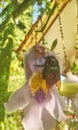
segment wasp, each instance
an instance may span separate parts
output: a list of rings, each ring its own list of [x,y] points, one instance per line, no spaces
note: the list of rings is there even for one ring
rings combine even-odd
[[[46,80],[46,83],[49,88],[54,84],[60,85],[60,68],[59,64],[57,60],[54,56],[46,56],[45,59],[45,64],[42,72],[43,78],[44,79]],[[58,87],[59,87],[59,86],[58,85]]]

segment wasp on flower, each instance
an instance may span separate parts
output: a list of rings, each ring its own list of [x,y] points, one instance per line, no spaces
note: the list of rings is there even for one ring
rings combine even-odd
[[[64,106],[61,96],[58,93],[58,89],[60,86],[60,65],[58,60],[53,53],[49,51],[45,51],[45,48],[41,45],[37,44],[39,45],[36,45],[30,49],[29,53],[24,56],[24,65],[26,77],[26,84],[18,90],[12,94],[7,103],[5,103],[5,107],[7,111],[14,112],[17,110],[22,109],[23,109],[24,115],[22,122],[23,126],[25,130],[50,130],[54,127],[57,119],[59,121],[67,119],[63,112]]]

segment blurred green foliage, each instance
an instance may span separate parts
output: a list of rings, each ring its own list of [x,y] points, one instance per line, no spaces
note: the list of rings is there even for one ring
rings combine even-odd
[[[16,15],[15,10],[16,10],[20,7],[19,6],[22,8],[23,1],[22,3],[18,3],[17,0],[13,0],[11,1],[4,1],[4,4],[2,0],[0,7],[1,12],[0,13],[0,130],[23,130],[21,123],[22,114],[19,113],[22,113],[18,111],[12,114],[10,114],[5,111],[4,104],[8,99],[11,93],[12,93],[18,89],[24,84],[25,80],[24,72],[23,67],[23,63],[22,59],[20,59],[18,54],[16,54],[15,50],[19,45],[24,38],[26,34],[30,28],[32,24],[32,15],[29,14],[32,14],[32,5],[28,6],[28,8],[25,8],[20,11],[20,8],[19,11],[20,12],[19,14],[17,18],[16,19],[15,13]],[[25,0],[24,3],[26,2]],[[23,5],[26,6],[28,5]]]
[[[33,6],[35,2],[38,2],[35,0],[14,0],[1,0],[0,3],[0,130],[23,130],[23,128],[21,124],[22,112],[18,111],[12,114],[7,113],[5,110],[4,106],[4,102],[6,102],[11,94],[12,93],[18,89],[25,83],[25,79],[23,67],[23,61],[22,59],[15,51],[20,44],[31,27],[33,18],[31,17],[33,17],[32,12],[33,14]],[[47,6],[49,2],[48,0],[47,0],[39,0],[39,2],[46,2]]]

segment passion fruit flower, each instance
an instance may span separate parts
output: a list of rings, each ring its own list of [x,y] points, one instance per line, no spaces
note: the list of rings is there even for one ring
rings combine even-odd
[[[27,55],[25,55],[24,61],[24,65],[26,77],[27,81],[25,85],[18,90],[13,94],[12,95],[9,99],[7,103],[5,103],[5,107],[7,111],[14,112],[17,110],[22,109],[23,109],[24,113],[24,116],[22,122],[23,126],[25,130],[50,130],[54,127],[55,127],[56,120],[60,121],[66,119],[66,117],[63,112],[64,106],[61,96],[58,94],[57,87],[55,81],[48,89],[45,78],[43,80],[42,71],[44,67],[45,62],[45,58],[44,57],[50,53],[45,52],[44,47],[38,45],[38,46],[33,47]]]

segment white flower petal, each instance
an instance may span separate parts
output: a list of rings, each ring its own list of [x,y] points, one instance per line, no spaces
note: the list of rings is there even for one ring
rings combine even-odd
[[[75,75],[74,76],[70,70],[67,74],[68,79],[72,81],[74,81],[78,83],[78,76]]]
[[[32,99],[30,104],[24,109],[24,117],[22,122],[24,129],[25,130],[44,130],[43,127],[41,119],[42,112],[43,106],[41,104],[37,103],[35,99]]]
[[[30,97],[28,96],[30,96],[28,87],[29,86],[25,85],[23,87],[12,94],[7,103],[4,103],[5,109],[10,112],[14,112],[18,109],[22,109],[29,103],[30,99]]]
[[[43,68],[40,67],[35,66],[37,65],[43,65],[45,61],[44,57],[42,56],[44,55],[39,54],[35,48],[34,46],[30,51],[29,53],[28,60],[29,66],[32,72],[35,71],[41,70]]]
[[[44,56],[43,58],[42,56],[37,59],[37,64],[40,65],[44,65],[45,63],[45,61]],[[40,66],[40,68],[41,68],[41,67]]]
[[[29,80],[30,76],[31,78],[32,72],[29,66],[28,59],[28,54],[25,53],[24,56],[24,68],[25,72],[26,80]]]
[[[48,111],[55,119],[59,120],[59,121],[67,119],[66,118],[66,117],[63,112],[63,107],[65,106],[62,106],[62,100],[60,98],[59,94],[57,93],[56,86],[53,86],[51,91],[50,89],[51,93],[50,91],[52,97],[50,101],[48,101],[45,105],[45,107]]]
[[[29,54],[28,59],[29,66],[31,70],[31,71],[35,71],[39,68],[38,67],[34,65],[37,65],[37,60],[38,56],[37,52],[36,52],[34,47],[30,50]]]
[[[78,108],[78,93],[77,93],[74,100],[75,107]]]
[[[56,120],[52,117],[46,109],[43,109],[42,115],[42,119],[43,125],[45,130],[53,130],[51,129],[55,128],[56,124]]]

